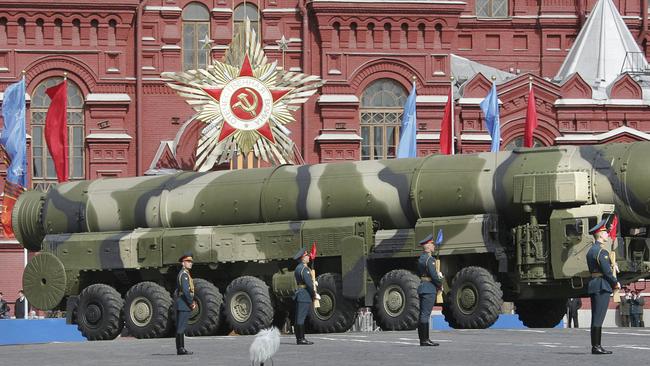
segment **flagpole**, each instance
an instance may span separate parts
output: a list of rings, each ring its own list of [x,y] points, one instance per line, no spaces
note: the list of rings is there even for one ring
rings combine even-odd
[[[450,102],[451,120],[451,155],[455,155],[455,146],[456,142],[455,135],[455,119],[454,115],[455,103],[454,99],[453,90],[454,76],[450,76],[450,89],[449,98],[451,98]]]
[[[66,81],[67,79],[68,72],[67,74],[67,72],[63,72],[63,80]]]
[[[529,93],[531,89],[532,91],[532,85],[533,77],[531,76],[529,76]]]
[[[25,296],[24,301],[24,313],[23,319],[28,318],[29,314],[28,313],[29,306],[27,298]],[[28,250],[24,248],[23,251],[23,261],[24,267],[25,269],[28,263]],[[26,80],[26,70],[23,69],[21,72],[23,82],[24,81]],[[24,190],[27,187],[23,187]]]

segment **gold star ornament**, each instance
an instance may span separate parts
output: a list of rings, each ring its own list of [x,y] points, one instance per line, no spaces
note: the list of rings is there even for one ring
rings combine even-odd
[[[285,125],[295,121],[293,113],[325,83],[319,77],[277,69],[277,60],[271,63],[267,59],[254,31],[246,19],[244,30],[237,35],[220,61],[214,60],[204,69],[190,70],[183,72],[165,72],[161,76],[173,80],[166,84],[176,91],[196,112],[194,117],[207,125],[202,129],[197,148],[195,170],[202,171],[210,170],[214,165],[226,162],[241,154],[245,155],[253,151],[255,156],[265,161],[277,164],[294,163],[294,144],[289,136],[290,132]]]

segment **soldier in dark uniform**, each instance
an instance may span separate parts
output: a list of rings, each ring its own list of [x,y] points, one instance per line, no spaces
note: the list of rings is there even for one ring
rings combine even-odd
[[[309,254],[306,249],[301,249],[294,255],[294,260],[300,261],[295,269],[294,274],[297,285],[298,286],[296,290],[293,298],[296,304],[296,315],[294,327],[297,345],[310,345],[314,343],[305,339],[305,319],[311,310],[314,299],[320,298],[314,289],[314,284],[311,275],[311,271],[307,265],[309,262]]]
[[[639,291],[635,290],[633,293],[633,296],[630,302],[630,314],[632,325],[632,327],[641,327],[641,321],[643,313],[644,305],[644,300]]]
[[[442,285],[442,274],[437,271],[435,265],[435,259],[432,254],[435,248],[433,240],[433,235],[430,235],[418,243],[423,247],[424,252],[420,255],[417,267],[421,282],[417,290],[419,296],[420,310],[418,329],[418,334],[420,342],[420,346],[438,346],[439,344],[429,339],[429,322],[432,309],[435,304],[436,295],[437,291],[441,289]]]
[[[591,275],[591,279],[588,285],[588,292],[591,298],[592,317],[591,318],[591,336],[592,354],[611,354],[612,352],[604,349],[601,345],[602,326],[608,306],[610,296],[615,288],[620,288],[620,284],[617,281],[612,272],[608,251],[603,246],[608,237],[608,233],[606,225],[605,219],[590,229],[589,233],[593,234],[595,239],[594,243],[587,253],[586,258],[589,271]]]
[[[189,355],[193,353],[188,351],[184,348],[184,335],[191,312],[196,306],[194,299],[194,284],[189,271],[192,267],[193,263],[192,253],[187,252],[178,259],[182,263],[182,267],[177,276],[176,305],[176,341],[177,355]]]
[[[582,305],[581,298],[570,298],[567,302],[567,320],[568,328],[570,328],[573,320],[573,328],[579,328],[578,317],[578,309],[580,309]]]

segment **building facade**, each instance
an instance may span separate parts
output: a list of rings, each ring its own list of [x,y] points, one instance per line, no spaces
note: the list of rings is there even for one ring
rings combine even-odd
[[[24,69],[27,85],[27,120],[30,185],[45,188],[57,180],[43,137],[44,121],[49,102],[44,89],[59,82],[66,72],[68,80],[68,115],[71,179],[135,176],[165,168],[193,169],[194,149],[203,124],[192,120],[193,110],[167,86],[160,73],[199,68],[221,57],[247,17],[259,34],[266,56],[286,69],[320,76],[327,83],[297,113],[295,123],[287,125],[305,163],[395,157],[403,104],[414,82],[417,89],[418,155],[437,153],[440,125],[450,86],[454,88],[457,152],[469,153],[489,150],[490,144],[478,103],[484,98],[495,76],[501,103],[502,146],[507,149],[522,143],[529,87],[534,89],[539,122],[535,135],[537,145],[601,143],[613,141],[650,140],[650,103],[644,97],[648,47],[648,0],[310,0],[114,0],[109,2],[20,0],[2,2],[0,17],[0,91],[19,79]],[[625,26],[617,31],[634,40],[636,50],[625,49],[626,62],[603,65],[616,72],[615,78],[597,86],[586,74],[591,63],[574,56],[574,72],[558,76],[580,31],[586,27],[597,4],[614,8]],[[13,294],[19,287],[23,256],[20,246],[9,238],[0,247],[4,275],[0,277],[0,291]],[[245,156],[232,164],[234,168],[256,166],[254,159]],[[288,42],[286,50],[278,44],[283,36]]]

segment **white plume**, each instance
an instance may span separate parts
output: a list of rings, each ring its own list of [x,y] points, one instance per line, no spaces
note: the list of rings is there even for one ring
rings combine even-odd
[[[278,351],[280,343],[280,331],[275,327],[261,330],[255,337],[249,351],[251,360],[254,364],[266,362]]]

